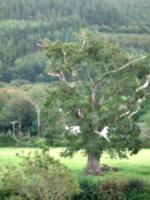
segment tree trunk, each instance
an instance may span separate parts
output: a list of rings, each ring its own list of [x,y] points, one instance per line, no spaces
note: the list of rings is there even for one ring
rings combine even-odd
[[[88,154],[87,163],[85,170],[85,174],[100,175],[102,175],[102,173],[100,168],[100,164],[99,160],[100,162],[100,157],[99,157],[95,155]]]
[[[38,135],[40,139],[41,137],[41,133],[40,131],[41,127],[40,116],[41,108],[40,110],[40,105],[38,104],[36,104],[35,107],[37,115],[37,123]]]
[[[20,116],[18,119],[18,123],[19,133],[19,137],[23,136],[22,135],[22,130],[21,132],[22,126],[22,120]]]

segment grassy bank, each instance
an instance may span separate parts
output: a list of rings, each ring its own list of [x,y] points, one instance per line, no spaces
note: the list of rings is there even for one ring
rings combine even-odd
[[[140,178],[144,178],[145,180],[149,180],[150,178],[150,172],[149,168],[150,164],[149,156],[150,154],[150,150],[148,149],[144,149],[137,154],[138,155],[130,156],[128,160],[126,159],[121,159],[123,160],[117,159],[111,160],[108,155],[105,154],[101,159],[101,164],[107,164],[110,166],[120,166],[120,170],[117,173],[118,177],[120,175],[135,176]],[[73,159],[67,158],[62,158],[59,156],[59,152],[60,152],[62,148],[56,148],[50,150],[52,156],[61,160],[61,162],[68,166],[70,168],[77,172],[78,172],[82,171],[86,164],[86,157],[82,157],[80,154],[76,154],[74,158]],[[32,150],[33,149],[23,148],[0,148],[0,167],[1,167],[8,164],[16,164],[19,162],[19,158],[16,157],[16,153],[23,151],[28,152]],[[111,176],[115,174],[112,172],[104,172],[104,177],[103,175],[102,179],[108,178],[106,177]]]

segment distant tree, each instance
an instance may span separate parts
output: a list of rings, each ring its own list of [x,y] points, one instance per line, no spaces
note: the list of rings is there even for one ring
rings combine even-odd
[[[46,86],[42,85],[37,85],[39,84],[35,85],[27,92],[28,99],[33,107],[34,107],[36,113],[37,119],[37,128],[38,136],[41,137],[41,114],[43,107],[42,101],[46,96],[47,95],[46,90]]]
[[[18,136],[21,137],[22,135],[22,131],[23,121],[24,121],[27,114],[31,112],[31,105],[24,93],[21,91],[17,90],[15,91],[14,89],[14,93],[12,95],[7,107],[7,110],[9,110],[9,114],[11,119],[11,121],[17,120],[18,122],[17,126],[18,128],[18,134],[19,132]],[[17,133],[16,134],[17,136]]]
[[[74,153],[80,150],[87,156],[87,163],[85,173],[102,174],[99,163],[102,155],[106,150],[113,159],[117,155],[122,158],[126,158],[128,153],[132,155],[138,153],[140,146],[139,138],[140,131],[136,122],[133,118],[140,109],[140,104],[148,95],[147,87],[150,80],[149,70],[150,70],[149,60],[146,56],[129,60],[129,58],[122,52],[120,48],[107,42],[98,40],[89,33],[82,32],[79,36],[80,41],[78,42],[64,43],[60,41],[55,42],[45,45],[46,54],[50,60],[50,71],[47,73],[51,76],[57,76],[60,81],[53,82],[52,89],[48,92],[48,96],[45,102],[45,115],[46,119],[45,132],[47,136],[52,140],[57,137],[59,137],[60,132],[65,128],[63,121],[69,126],[80,126],[81,132],[77,134],[73,134],[69,131],[65,131],[65,134],[67,142],[67,148],[60,154],[63,156],[73,156]],[[95,133],[100,133],[105,126],[109,126],[109,135],[110,143],[104,138]]]

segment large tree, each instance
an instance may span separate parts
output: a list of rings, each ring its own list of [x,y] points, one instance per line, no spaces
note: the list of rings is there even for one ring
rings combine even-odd
[[[80,126],[80,133],[76,134],[71,133],[71,131],[65,131],[65,135],[67,142],[67,148],[62,152],[61,156],[73,156],[74,153],[80,150],[87,156],[87,164],[85,170],[86,173],[101,174],[100,163],[100,159],[105,150],[113,157],[118,156],[122,158],[126,157],[128,153],[133,154],[138,153],[140,146],[139,137],[140,131],[134,118],[140,109],[140,104],[148,95],[148,86],[150,78],[150,67],[148,57],[144,56],[140,58],[128,58],[118,46],[111,44],[107,42],[98,40],[89,33],[82,32],[79,36],[79,42],[64,43],[59,41],[51,43],[43,39],[43,46],[50,61],[50,71],[47,73],[51,76],[58,76],[58,81],[53,82],[53,89],[49,90],[48,97],[45,102],[46,113],[46,120],[45,133],[52,141],[60,136],[60,130],[65,130],[65,125],[70,126]],[[100,133],[105,126],[109,126],[109,138],[110,142],[96,133]]]

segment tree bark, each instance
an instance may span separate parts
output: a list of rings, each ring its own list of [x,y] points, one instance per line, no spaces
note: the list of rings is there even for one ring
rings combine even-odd
[[[86,174],[98,175],[102,175],[102,173],[100,167],[100,157],[96,156],[97,155],[88,154],[87,163],[85,170],[85,174],[88,175]]]

